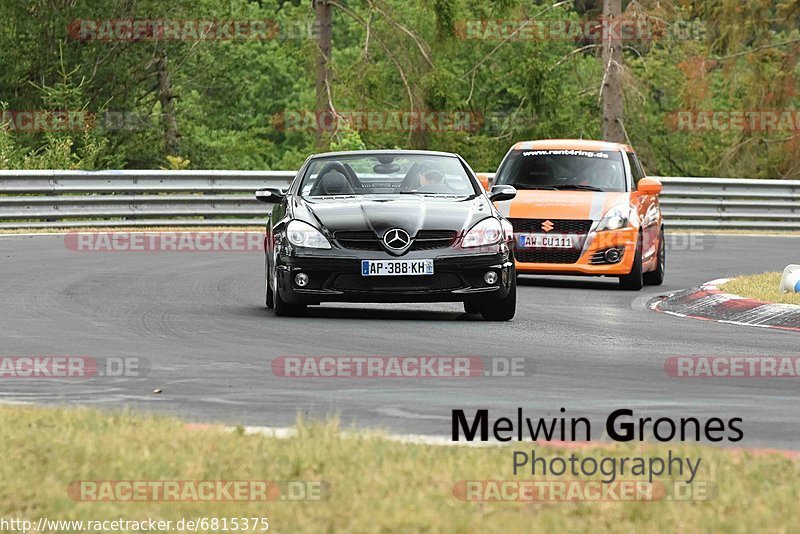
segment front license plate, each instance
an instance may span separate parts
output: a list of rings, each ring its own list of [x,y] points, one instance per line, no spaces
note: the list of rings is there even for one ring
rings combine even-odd
[[[430,275],[434,274],[433,259],[423,259],[421,260],[362,260],[361,267],[362,276],[379,276]]]
[[[518,239],[518,246],[521,248],[553,248],[566,249],[573,248],[573,241],[572,236],[539,234],[519,234]]]

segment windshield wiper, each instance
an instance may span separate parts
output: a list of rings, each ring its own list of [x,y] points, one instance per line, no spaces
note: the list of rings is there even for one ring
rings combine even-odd
[[[512,184],[516,189],[527,190],[557,190],[558,188],[554,186],[543,186],[521,185],[516,185]]]
[[[581,190],[592,191],[603,192],[603,189],[588,185],[562,185],[553,188],[555,189],[562,190]]]
[[[441,192],[419,191],[401,191],[396,194],[404,194],[427,195],[436,195],[457,196],[465,196],[465,195],[453,192]]]

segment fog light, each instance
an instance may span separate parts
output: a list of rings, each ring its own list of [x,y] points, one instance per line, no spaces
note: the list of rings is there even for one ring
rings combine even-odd
[[[493,285],[497,282],[498,278],[498,276],[496,272],[492,271],[487,271],[484,275],[484,280],[487,284],[492,285]]]
[[[295,277],[295,282],[297,286],[302,287],[306,286],[307,285],[309,281],[309,276],[304,273],[298,273]]]
[[[605,255],[605,260],[609,263],[615,263],[619,262],[621,258],[621,254],[619,249],[613,248],[606,251],[604,257]]]

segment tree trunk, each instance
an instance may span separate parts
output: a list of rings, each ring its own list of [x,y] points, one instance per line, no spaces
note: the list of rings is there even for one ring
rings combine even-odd
[[[164,128],[166,154],[175,156],[179,155],[179,142],[181,137],[178,127],[175,115],[175,98],[172,88],[171,78],[168,69],[168,63],[166,53],[162,53],[157,63],[158,85],[158,98],[161,106],[162,120]]]
[[[312,0],[315,6],[318,35],[318,46],[316,62],[316,100],[317,136],[317,146],[324,149],[325,139],[321,125],[332,124],[330,116],[331,110],[329,94],[329,65],[332,48],[331,23],[331,6],[328,0]]]
[[[429,90],[425,89],[421,99],[422,104],[418,110],[410,110],[419,114],[418,128],[414,129],[410,132],[410,143],[412,149],[423,150],[428,149],[429,137],[429,131],[423,126],[426,124],[423,118],[425,114],[429,111],[431,106]],[[428,69],[425,69],[420,76],[423,76]]]
[[[611,142],[627,142],[623,126],[623,106],[622,65],[623,59],[619,28],[621,13],[621,0],[603,0],[603,50],[602,57],[604,72],[604,82],[602,88],[603,120],[603,140]]]

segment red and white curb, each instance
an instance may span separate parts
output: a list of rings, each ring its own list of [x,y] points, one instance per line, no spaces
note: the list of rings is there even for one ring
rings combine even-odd
[[[800,306],[791,304],[779,304],[760,301],[724,292],[718,288],[731,279],[718,279],[705,283],[699,287],[670,294],[650,302],[648,306],[651,310],[679,317],[706,320],[725,324],[796,331],[800,331]]]

